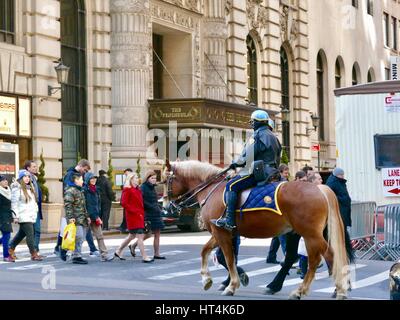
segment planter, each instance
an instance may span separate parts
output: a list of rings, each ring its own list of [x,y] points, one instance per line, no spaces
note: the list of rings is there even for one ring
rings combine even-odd
[[[123,220],[123,209],[119,202],[113,202],[110,214],[109,223],[109,228],[116,228],[120,226]]]
[[[58,233],[59,231],[60,225],[60,221],[63,214],[64,209],[63,204],[53,203],[42,203],[42,210],[43,218],[41,227],[41,231],[43,234],[54,233]]]

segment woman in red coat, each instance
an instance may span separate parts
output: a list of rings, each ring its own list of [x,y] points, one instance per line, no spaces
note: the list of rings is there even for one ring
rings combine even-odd
[[[120,246],[116,251],[114,255],[121,260],[127,260],[122,257],[122,253],[132,240],[136,238],[138,239],[137,243],[142,255],[143,261],[145,263],[153,262],[153,259],[148,257],[144,249],[144,245],[143,241],[144,237],[144,209],[142,193],[139,187],[139,178],[137,174],[133,173],[127,176],[124,188],[122,193],[121,200],[122,207],[125,209],[126,220],[129,233],[128,237],[124,240]]]

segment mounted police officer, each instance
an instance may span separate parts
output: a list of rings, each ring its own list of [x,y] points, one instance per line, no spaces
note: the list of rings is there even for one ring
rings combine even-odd
[[[227,202],[226,217],[214,221],[215,225],[222,227],[230,231],[236,228],[235,215],[238,193],[242,191],[256,186],[260,181],[263,182],[276,172],[279,165],[282,147],[278,139],[273,133],[273,122],[266,111],[258,110],[251,115],[251,123],[254,133],[247,142],[241,155],[238,160],[234,162],[230,165],[230,169],[234,170],[239,167],[243,168],[238,175],[229,181],[226,186],[226,198]],[[263,171],[260,176],[260,170]]]

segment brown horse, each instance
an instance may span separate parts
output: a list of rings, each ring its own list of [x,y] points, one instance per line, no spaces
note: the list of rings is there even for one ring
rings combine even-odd
[[[280,186],[276,199],[282,215],[267,211],[258,210],[244,213],[241,219],[238,212],[236,217],[237,229],[240,235],[249,238],[270,238],[293,230],[304,238],[308,254],[309,268],[303,282],[298,289],[292,292],[290,298],[298,299],[307,294],[322,256],[324,257],[330,267],[334,279],[337,292],[337,299],[344,299],[347,293],[348,279],[348,270],[344,236],[344,227],[339,211],[337,199],[332,190],[325,186],[318,186],[310,183],[298,182],[287,182]],[[213,219],[218,219],[224,212],[223,194],[226,183],[221,177],[196,195],[198,202],[203,204],[201,214],[206,227],[212,236],[202,250],[202,266],[201,271],[203,287],[207,291],[212,285],[212,279],[208,269],[208,256],[215,247],[220,246],[224,254],[229,271],[231,282],[222,295],[233,295],[240,284],[239,279],[235,265],[232,247],[232,234],[224,229],[217,227],[209,221]],[[196,161],[187,161],[172,163],[167,162],[165,173],[169,197],[173,199],[195,188],[217,174],[222,170],[210,164]],[[328,226],[328,243],[323,236],[323,230]]]

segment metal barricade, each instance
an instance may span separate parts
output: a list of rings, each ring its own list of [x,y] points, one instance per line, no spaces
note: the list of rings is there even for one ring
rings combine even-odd
[[[353,202],[351,205],[351,213],[352,225],[349,231],[350,239],[351,239],[353,248],[354,248],[356,257],[360,259],[367,255],[376,244],[376,227],[375,220],[376,202]]]
[[[395,205],[386,205],[384,208],[384,241],[378,241],[374,249],[374,253],[370,259],[380,259],[385,260],[394,261],[400,258],[400,203]]]

